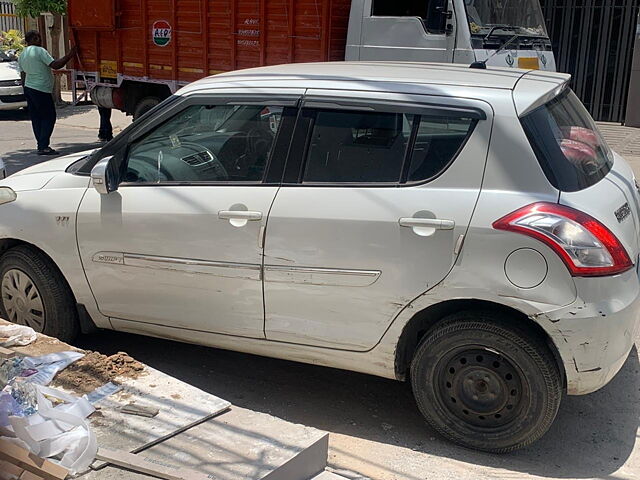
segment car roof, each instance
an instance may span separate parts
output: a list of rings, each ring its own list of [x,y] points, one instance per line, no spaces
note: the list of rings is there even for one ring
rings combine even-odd
[[[471,69],[468,65],[407,62],[382,62],[362,61],[360,62],[335,62],[297,63],[238,70],[207,77],[192,84],[193,88],[198,90],[209,87],[220,87],[222,83],[247,83],[283,81],[306,81],[311,89],[315,81],[328,81],[351,83],[366,82],[380,82],[404,84],[444,85],[512,90],[523,76],[533,72],[544,75],[547,79],[563,83],[567,78],[566,74],[507,68],[488,67],[487,69]]]

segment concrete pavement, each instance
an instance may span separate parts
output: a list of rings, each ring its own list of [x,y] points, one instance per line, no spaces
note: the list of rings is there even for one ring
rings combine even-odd
[[[113,332],[103,333],[79,338],[78,346],[108,354],[125,351],[149,365],[242,407],[331,432],[329,465],[335,469],[346,469],[374,479],[437,479],[466,480],[489,479],[590,479],[631,480],[640,478],[640,366],[638,350],[634,349],[619,375],[605,388],[589,396],[564,398],[558,417],[548,434],[536,444],[519,452],[499,456],[480,453],[457,447],[443,440],[425,424],[416,407],[407,384],[348,372]],[[54,146],[66,152],[96,147],[98,117],[95,107],[84,106],[62,110],[54,138]],[[14,170],[46,159],[31,154],[33,140],[28,119],[23,115],[10,115],[0,114],[0,155],[7,159]],[[605,123],[603,132],[614,148],[628,158],[640,177],[640,131]],[[138,478],[123,470],[111,469],[112,478]],[[116,119],[114,111],[114,119],[120,129],[129,122],[125,117]]]
[[[599,127],[611,148],[625,158],[629,162],[636,172],[637,176],[640,172],[640,128],[626,127],[619,124],[600,122]]]

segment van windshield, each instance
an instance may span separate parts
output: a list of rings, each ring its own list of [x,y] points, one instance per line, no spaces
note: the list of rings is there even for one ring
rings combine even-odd
[[[495,27],[501,27],[494,30],[494,35],[515,35],[548,37],[544,19],[539,0],[464,0],[469,25],[472,34],[487,34]]]
[[[594,121],[582,103],[569,88],[544,105],[523,116],[521,122],[542,169],[552,185],[563,192],[574,192],[590,187],[605,177],[613,167],[612,152],[603,138]]]

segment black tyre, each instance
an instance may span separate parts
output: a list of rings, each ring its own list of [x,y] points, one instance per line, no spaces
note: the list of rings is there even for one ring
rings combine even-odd
[[[411,367],[411,383],[419,409],[431,426],[447,439],[466,447],[496,453],[504,453],[527,446],[542,437],[554,421],[562,396],[561,377],[553,355],[545,343],[527,330],[517,327],[517,319],[491,312],[460,312],[451,315],[429,332],[415,353]]]
[[[18,246],[7,251],[0,260],[0,312],[4,318],[11,322],[29,326],[38,332],[55,337],[67,342],[72,341],[78,333],[78,315],[73,294],[61,273],[49,258],[39,251],[28,246]]]
[[[134,121],[138,119],[143,115],[156,106],[163,100],[158,97],[153,96],[149,96],[140,99],[135,106],[133,114],[133,119]]]

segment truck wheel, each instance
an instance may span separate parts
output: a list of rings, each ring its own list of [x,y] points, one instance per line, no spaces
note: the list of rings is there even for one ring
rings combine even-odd
[[[146,97],[140,99],[137,103],[134,109],[133,116],[133,120],[135,121],[162,101],[159,97],[150,96]]]
[[[542,437],[554,421],[560,404],[562,389],[560,374],[553,356],[544,342],[530,333],[513,325],[518,320],[497,313],[468,311],[452,314],[430,332],[418,348],[411,364],[411,383],[419,409],[430,425],[444,437],[465,447],[496,453],[504,453],[527,446]]]
[[[72,341],[78,333],[78,315],[73,294],[61,273],[49,258],[37,250],[27,246],[18,246],[6,252],[0,260],[0,313],[10,322],[28,326],[41,333],[56,337],[63,341]]]

